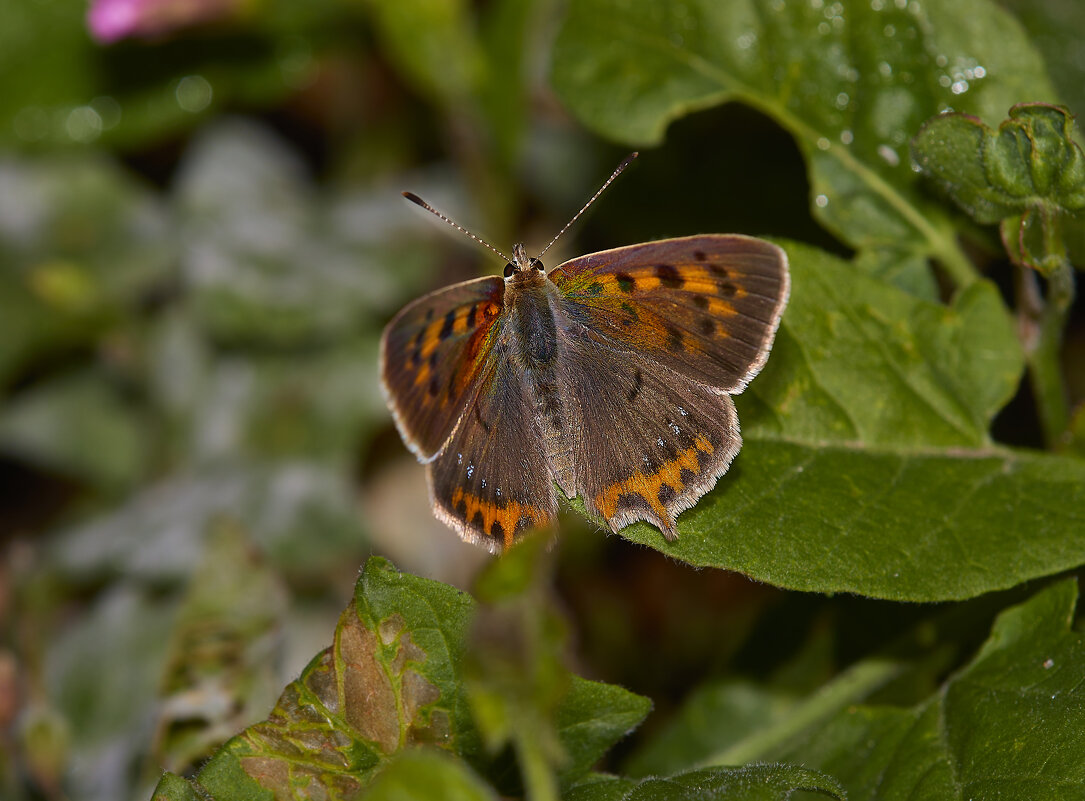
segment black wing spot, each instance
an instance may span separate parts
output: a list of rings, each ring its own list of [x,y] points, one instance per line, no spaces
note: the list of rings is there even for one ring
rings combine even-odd
[[[428,389],[428,394],[432,397],[436,397],[439,392],[439,386],[437,382],[436,377],[429,382]]]
[[[480,509],[479,511],[476,511],[470,522],[471,526],[480,531],[485,531],[484,524],[484,517]]]
[[[456,316],[456,310],[454,309],[448,312],[444,318],[444,322],[439,334],[439,338],[443,341],[452,335]]]
[[[599,282],[594,282],[588,286],[587,290],[587,294],[592,296],[596,296],[600,295],[603,291],[603,285]]]
[[[732,283],[728,281],[723,281],[719,287],[719,294],[728,297],[732,297],[736,294],[737,290],[736,286]]]
[[[471,330],[475,328],[478,304],[473,304],[470,309],[467,318],[467,330]]]
[[[454,511],[462,518],[466,519],[467,506],[465,501],[462,497],[455,507]]]
[[[707,256],[703,251],[698,250],[694,252],[694,258],[698,261],[702,262],[706,260]]]
[[[670,503],[675,499],[677,494],[675,489],[666,483],[662,483],[657,492],[657,498],[661,504],[665,506]]]
[[[650,508],[645,498],[639,494],[634,492],[622,493],[618,496],[616,506],[620,509],[639,509],[646,510]]]
[[[673,289],[679,289],[683,287],[685,283],[685,279],[681,277],[678,271],[673,265],[667,264],[658,264],[655,269],[655,274],[660,280],[663,286]]]
[[[433,320],[434,314],[434,309],[431,307],[426,309],[425,319],[427,323]]]
[[[504,540],[504,528],[500,521],[495,520],[491,525],[490,530],[490,535],[497,539]]]
[[[722,278],[727,278],[730,276],[730,272],[722,265],[714,263],[708,265],[709,270],[715,275]]]
[[[618,284],[620,290],[624,293],[628,294],[634,292],[636,281],[632,276],[624,272],[615,273],[615,279]]]
[[[680,351],[683,347],[683,339],[682,332],[677,328],[671,324],[667,324],[666,329],[668,337],[666,346],[668,350],[675,351]]]
[[[436,348],[431,354],[428,360],[429,366],[431,370],[435,370],[437,366],[438,360],[438,354]]]
[[[631,402],[635,401],[641,391],[643,383],[643,377],[641,372],[639,369],[635,369],[633,376],[633,386],[628,395],[628,401]]]
[[[703,295],[698,294],[694,296],[693,301],[694,305],[701,309],[706,309],[709,305],[709,300]]]
[[[701,333],[707,336],[711,336],[715,333],[716,327],[715,321],[709,317],[702,317],[699,324]]]

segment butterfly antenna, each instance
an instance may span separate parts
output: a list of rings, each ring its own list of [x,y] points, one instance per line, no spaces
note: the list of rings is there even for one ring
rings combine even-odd
[[[550,248],[565,232],[595,201],[607,188],[629,165],[634,159],[638,157],[638,152],[632,152],[620,163],[610,176],[597,191],[569,221],[540,253],[535,257],[540,259]]]
[[[471,239],[493,252],[503,259],[507,263],[511,263],[511,260],[500,251],[487,242],[471,232],[431,206],[415,194],[410,192],[404,191],[403,196],[412,202],[430,212]]]

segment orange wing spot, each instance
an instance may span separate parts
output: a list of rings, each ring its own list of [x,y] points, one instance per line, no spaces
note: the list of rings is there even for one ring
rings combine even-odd
[[[454,319],[452,331],[453,335],[458,336],[467,332],[467,319],[470,309],[470,307],[459,309]]]
[[[428,358],[430,354],[434,351],[441,341],[440,332],[444,324],[442,319],[438,319],[427,326],[422,337],[422,342],[421,355],[423,359]]]
[[[678,454],[674,460],[664,463],[656,473],[645,474],[638,470],[628,479],[612,484],[594,498],[595,506],[608,521],[616,515],[620,495],[634,494],[644,499],[661,520],[670,525],[674,524],[665,506],[659,499],[659,491],[665,483],[679,493],[685,488],[680,474],[684,468],[697,475],[700,469],[696,451],[711,454],[715,448],[704,435],[698,434],[694,440],[694,446]]]
[[[428,362],[423,364],[415,376],[414,381],[414,386],[420,386],[428,380],[430,376],[430,368]]]
[[[711,314],[716,316],[725,317],[735,316],[736,312],[734,307],[730,302],[717,298],[709,298],[708,302],[707,311]]]
[[[525,516],[531,519],[535,526],[543,526],[548,518],[539,507],[511,500],[501,506],[467,492],[460,488],[455,488],[451,498],[451,508],[458,515],[462,515],[463,522],[488,537],[500,536],[506,549],[512,544],[519,521]],[[482,519],[481,527],[474,521],[479,514]],[[495,531],[494,523],[499,524],[500,529]]]
[[[716,282],[698,277],[695,277],[687,280],[683,287],[683,290],[695,294],[711,296],[717,293],[718,285]]]

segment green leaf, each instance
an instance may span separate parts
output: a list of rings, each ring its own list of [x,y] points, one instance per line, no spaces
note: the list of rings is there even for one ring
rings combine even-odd
[[[300,159],[274,133],[251,123],[231,120],[206,129],[187,152],[180,167],[174,195],[178,216],[189,244],[182,255],[182,274],[191,294],[197,319],[216,340],[236,344],[304,345],[341,338],[365,329],[379,309],[383,312],[400,300],[405,276],[417,275],[428,263],[425,241],[400,235],[411,218],[389,204],[387,198],[353,194],[327,199],[320,196]]]
[[[109,47],[96,44],[86,32],[86,3],[4,4],[0,9],[0,76],[5,76],[0,97],[0,141],[7,145],[64,147],[102,141],[127,147],[195,127],[220,108],[267,104],[309,82],[319,63],[314,54],[348,29],[349,5],[335,0],[318,0],[303,5],[285,0],[264,0],[257,11],[229,24],[161,37],[152,42],[126,41]],[[27,73],[36,76],[32,82],[18,78]],[[59,52],[66,54],[62,60],[50,56]]]
[[[1073,138],[1073,118],[1064,107],[1041,104],[1021,104],[1010,109],[1010,116],[994,131],[975,118],[951,113],[929,120],[913,141],[913,156],[917,164],[973,218],[982,223],[1001,222],[1002,239],[1010,256],[1016,263],[1046,272],[1063,263],[1069,238],[1071,246],[1076,242],[1081,220],[1068,216],[1085,208],[1085,154]]]
[[[132,316],[144,293],[170,277],[176,253],[170,224],[160,201],[112,162],[98,155],[65,154],[48,158],[0,159],[0,341],[0,388],[10,382],[32,359],[67,349],[92,346],[117,320]]]
[[[686,772],[663,778],[649,778],[632,784],[625,780],[611,781],[595,781],[579,786],[565,796],[566,801],[697,801],[710,798],[725,798],[729,801],[787,801],[796,791],[803,790],[842,800],[846,797],[842,786],[831,776],[801,767],[778,764],[760,764],[734,769],[712,768]]]
[[[354,487],[345,477],[323,465],[300,461],[263,464],[208,465],[197,471],[180,473],[139,490],[117,508],[57,534],[51,542],[50,563],[70,581],[92,582],[120,574],[152,582],[174,582],[188,578],[201,562],[207,529],[214,520],[226,516],[241,525],[270,560],[288,576],[313,580],[334,570],[345,558],[357,561],[360,544],[364,547],[364,531],[360,525]]]
[[[728,679],[708,683],[697,688],[685,699],[680,710],[663,730],[635,753],[626,766],[629,775],[640,777],[665,774],[702,763],[706,756],[724,751],[752,732],[775,725],[790,718],[799,700],[796,694],[737,679]]]
[[[561,98],[581,120],[604,135],[623,142],[657,144],[670,121],[703,107],[736,99],[766,112],[794,135],[808,162],[814,215],[852,247],[890,249],[900,258],[939,257],[958,283],[970,283],[975,273],[957,246],[947,216],[924,199],[908,161],[907,144],[922,122],[948,107],[994,120],[1021,99],[1048,101],[1056,99],[1039,56],[1013,18],[988,0],[922,4],[845,0],[833,3],[785,3],[774,0],[739,0],[723,3],[706,0],[676,4],[634,0],[577,0],[571,4],[554,49],[552,80]]]
[[[857,274],[849,264],[816,249],[785,242],[791,264],[792,294],[766,368],[739,400],[742,429],[748,435],[814,443],[833,441],[909,447],[950,446],[986,446],[989,421],[1014,393],[1023,368],[1023,356],[1009,316],[994,285],[981,281],[958,294],[950,307],[919,300],[883,282]]]
[[[1015,14],[1029,33],[1044,58],[1052,81],[1058,90],[1059,95],[1072,110],[1080,113],[1085,107],[1085,61],[1081,57],[1080,45],[1081,41],[1080,32],[1085,29],[1085,6],[1079,3],[1057,0],[1002,0],[1001,5]]]
[[[485,569],[476,582],[475,592],[481,603],[473,625],[465,675],[469,698],[479,728],[491,753],[508,743],[515,748],[528,797],[554,795],[559,782],[567,785],[584,775],[611,744],[637,726],[650,710],[651,702],[619,687],[573,677],[563,664],[567,635],[564,620],[559,616],[549,595],[551,556],[546,538],[539,536],[523,541]]]
[[[390,58],[405,78],[439,104],[451,106],[469,100],[479,86],[483,72],[482,54],[472,22],[469,3],[464,0],[406,0],[394,3],[367,0],[377,33]]]
[[[986,432],[990,420],[1015,389],[1021,369],[1021,352],[995,287],[981,281],[961,292],[950,308],[917,299],[873,279],[857,275],[844,262],[809,248],[789,244],[793,283],[792,299],[765,370],[738,399],[746,446],[714,490],[679,518],[679,539],[671,544],[646,523],[627,527],[622,535],[693,564],[729,568],[785,588],[825,592],[845,591],[898,600],[964,599],[1085,562],[1085,465],[1071,459],[992,446]]]
[[[199,771],[193,785],[211,798],[259,797],[286,794],[292,786],[318,786],[331,797],[360,793],[386,769],[392,770],[387,792],[391,792],[406,771],[390,766],[415,746],[436,747],[482,770],[491,764],[483,749],[482,734],[473,721],[463,680],[468,631],[475,608],[470,597],[446,585],[397,572],[387,561],[373,556],[366,564],[356,589],[354,601],[341,616],[334,645],[316,657],[297,680],[287,687],[268,720],[250,727],[230,741]],[[646,701],[619,688],[605,688],[582,681],[556,709],[559,743],[586,770],[595,758],[647,714]],[[465,792],[474,786],[464,778]],[[465,768],[454,771],[463,779]]]
[[[941,600],[966,598],[1074,567],[1085,561],[1085,464],[1068,458],[991,446],[985,430],[991,418],[1013,392],[1021,369],[1021,353],[995,288],[981,281],[960,293],[951,308],[918,300],[901,291],[850,272],[843,262],[808,248],[788,244],[794,293],[765,371],[737,401],[746,441],[743,450],[715,490],[679,518],[679,540],[667,543],[655,528],[642,523],[625,528],[622,535],[695,565],[724,567],[785,588],[825,592],[849,592],[898,600]]]
[[[1074,581],[1063,581],[1044,590],[1025,603],[1001,614],[988,640],[971,664],[947,681],[939,693],[913,709],[851,705],[767,757],[799,762],[813,769],[827,771],[840,780],[851,798],[876,799],[905,798],[924,800],[999,798],[1009,801],[1043,798],[1085,798],[1085,764],[1080,757],[1085,747],[1085,639],[1071,628],[1077,591]]]
[[[839,444],[808,445],[750,437],[737,461],[717,489],[679,519],[679,540],[668,544],[656,529],[640,523],[623,530],[622,535],[695,565],[726,567],[780,587],[817,592],[850,592],[886,599],[920,601],[964,599],[1072,568],[1085,561],[1085,462],[1023,451],[897,449]]]
[[[994,223],[1032,208],[1042,207],[1052,211],[1075,211],[1085,207],[1085,155],[1073,138],[1073,118],[1064,107],[1042,104],[1020,104],[1010,109],[1008,118],[995,131],[976,118],[962,114],[944,114],[926,122],[913,141],[913,155],[917,164],[973,218],[982,223]]]
[[[474,586],[480,605],[471,631],[465,677],[469,701],[487,750],[496,754],[505,744],[514,747],[526,793],[532,799],[554,798],[557,794],[557,768],[567,758],[557,735],[556,712],[569,687],[571,675],[561,662],[567,636],[564,621],[556,612],[547,594],[550,557],[545,551],[548,544],[543,536],[528,538],[485,567]]]
[[[440,798],[444,801],[497,801],[497,794],[462,763],[435,749],[410,749],[390,760],[366,789],[365,797],[371,801],[429,801]]]
[[[583,776],[604,754],[609,747],[636,728],[648,715],[652,707],[652,701],[615,685],[591,681],[575,676],[557,711],[556,722],[558,736],[567,759],[561,767],[561,778],[567,781]]]
[[[170,773],[165,773],[154,790],[152,801],[202,801],[202,797],[193,785],[180,776]]]
[[[104,489],[116,491],[132,486],[144,473],[148,460],[148,432],[138,413],[122,399],[120,391],[100,374],[86,372],[53,380],[36,386],[16,396],[0,409],[0,452],[22,459],[45,469],[85,480]]]

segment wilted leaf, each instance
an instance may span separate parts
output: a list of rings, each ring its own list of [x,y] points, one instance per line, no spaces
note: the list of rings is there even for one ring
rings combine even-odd
[[[280,644],[275,632],[282,619],[286,602],[285,587],[248,540],[247,532],[225,516],[210,524],[203,560],[193,575],[172,630],[170,651],[163,677],[154,741],[154,760],[158,770],[187,771],[270,705],[278,688],[275,653]]]
[[[462,674],[468,627],[474,606],[470,597],[445,585],[397,572],[387,561],[373,556],[366,564],[352,604],[342,615],[333,646],[314,659],[299,679],[287,687],[268,720],[241,732],[207,763],[194,780],[202,792],[221,799],[271,792],[284,794],[297,785],[315,787],[333,797],[357,795],[389,764],[414,746],[437,747],[481,769],[487,765],[480,734],[470,715]],[[586,714],[582,710],[585,686],[570,694],[580,703],[557,711],[561,744],[591,758],[620,737],[646,713],[645,700],[617,688],[592,694],[604,701]]]

